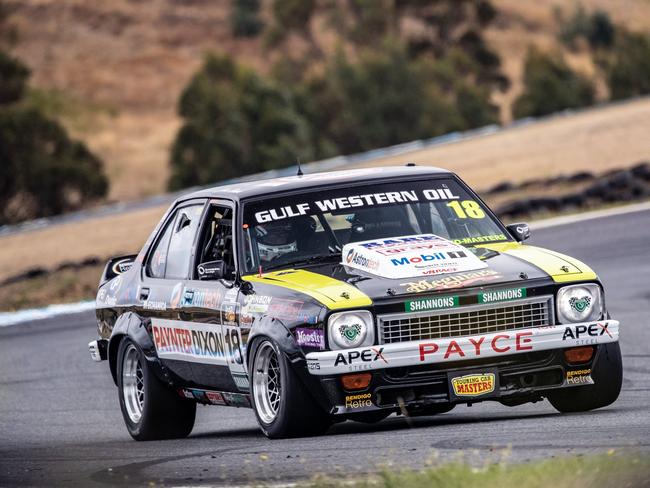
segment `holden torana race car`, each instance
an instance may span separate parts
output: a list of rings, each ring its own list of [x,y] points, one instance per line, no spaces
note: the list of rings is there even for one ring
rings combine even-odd
[[[99,339],[88,344],[93,360],[108,360],[126,426],[133,439],[144,440],[187,436],[193,428],[197,403],[253,408],[262,431],[270,438],[321,434],[333,424],[347,419],[375,423],[394,413],[410,416],[431,415],[450,411],[454,406],[491,400],[512,406],[547,398],[559,412],[585,411],[609,405],[618,397],[623,377],[618,324],[606,311],[602,284],[590,267],[568,256],[522,243],[530,236],[527,224],[503,225],[475,193],[452,172],[410,164],[406,167],[335,172],[229,185],[201,191],[179,198],[166,213],[138,255],[110,259],[104,271],[96,298]]]

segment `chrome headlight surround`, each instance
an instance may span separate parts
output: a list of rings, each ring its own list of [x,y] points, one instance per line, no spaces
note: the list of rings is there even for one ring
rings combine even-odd
[[[373,318],[371,312],[364,310],[355,310],[336,313],[332,314],[328,319],[328,337],[330,349],[335,350],[353,348],[374,345],[375,337]]]
[[[557,316],[559,323],[564,324],[583,322],[588,322],[601,319],[604,311],[604,306],[601,287],[597,284],[581,284],[579,285],[572,285],[563,287],[558,290],[556,304]]]

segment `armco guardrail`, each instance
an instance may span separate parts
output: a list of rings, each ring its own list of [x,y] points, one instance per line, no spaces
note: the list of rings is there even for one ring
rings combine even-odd
[[[650,97],[637,97],[631,99],[603,104],[578,110],[568,110],[538,118],[529,117],[515,121],[505,128],[494,124],[462,132],[454,132],[428,139],[418,140],[346,156],[339,156],[319,161],[302,164],[303,171],[310,173],[328,171],[376,159],[403,154],[434,146],[448,144],[511,130],[552,119],[590,111],[607,106],[614,106],[629,103],[641,99]],[[0,237],[12,234],[48,227],[54,225],[78,221],[144,209],[171,203],[179,196],[200,189],[241,182],[296,175],[297,171],[297,164],[280,169],[271,170],[251,175],[222,181],[209,185],[187,188],[178,192],[160,195],[136,201],[116,203],[47,218],[38,219],[8,226],[0,226]]]

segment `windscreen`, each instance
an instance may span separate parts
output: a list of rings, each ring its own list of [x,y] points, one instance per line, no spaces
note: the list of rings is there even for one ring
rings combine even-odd
[[[245,267],[247,272],[257,272],[260,266],[265,270],[279,269],[301,264],[339,258],[343,245],[354,242],[424,234],[434,234],[467,247],[485,243],[509,240],[501,227],[467,189],[453,178],[408,181],[356,186],[347,188],[307,190],[299,194],[244,203],[244,241]]]

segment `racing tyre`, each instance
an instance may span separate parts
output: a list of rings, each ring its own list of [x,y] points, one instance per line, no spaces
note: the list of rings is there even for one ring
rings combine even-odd
[[[549,394],[548,398],[553,407],[563,413],[588,411],[610,405],[617,399],[620,393],[622,382],[622,360],[619,342],[604,344],[599,352],[596,363],[592,370],[593,385],[590,385],[568,388]]]
[[[270,438],[281,438],[319,435],[325,433],[332,423],[331,417],[317,405],[296,374],[285,355],[280,351],[276,342],[269,338],[264,338],[256,342],[252,351],[251,371],[250,376],[252,381],[250,386],[252,403],[259,424],[264,434]]]
[[[153,373],[140,348],[131,340],[126,338],[121,341],[118,350],[117,375],[120,406],[128,432],[135,440],[142,441],[162,439],[182,438],[189,435],[194,425],[196,408],[196,402],[180,397],[177,393],[167,388]]]

